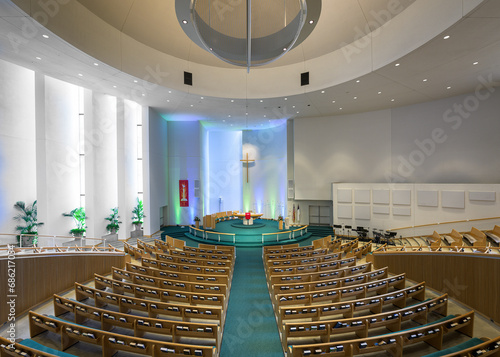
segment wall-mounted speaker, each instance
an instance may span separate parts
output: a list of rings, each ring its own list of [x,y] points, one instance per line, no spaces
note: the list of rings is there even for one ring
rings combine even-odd
[[[193,77],[192,73],[184,71],[184,84],[192,86],[193,84]]]
[[[199,198],[200,196],[200,180],[194,180],[194,196],[195,198]]]
[[[309,85],[309,72],[303,72],[305,73],[301,73],[301,86]]]

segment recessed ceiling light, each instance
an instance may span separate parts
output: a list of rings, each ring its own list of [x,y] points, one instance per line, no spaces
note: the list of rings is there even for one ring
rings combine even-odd
[[[309,24],[313,24],[314,22],[314,20],[310,20],[309,23]]]
[[[394,102],[395,100],[396,99],[391,99],[391,102]]]
[[[171,91],[170,89],[168,92],[169,94],[173,92]]]
[[[335,103],[337,101],[333,100],[332,99],[332,103]]]
[[[203,100],[205,98],[203,96],[199,98]]]
[[[117,86],[115,85],[113,85],[113,88],[117,88]]]
[[[167,98],[167,102],[170,102],[169,98],[168,100]]]
[[[400,63],[396,63],[395,65],[396,67],[400,66]]]
[[[287,50],[286,46],[284,49],[283,47],[283,51],[287,51]]]
[[[41,36],[47,39],[49,38],[49,36],[45,34],[44,34]]]
[[[83,77],[83,74],[79,73],[78,76]]]
[[[475,65],[476,65],[480,62],[477,61],[472,64]]]
[[[445,39],[445,40],[450,38],[450,36],[448,35],[444,36],[443,39]]]
[[[138,81],[136,80],[132,81],[135,83],[138,83]]]
[[[191,104],[190,107],[193,107],[195,105]]]
[[[224,120],[223,118],[223,122],[226,122],[225,118]]]
[[[228,115],[229,118],[231,118],[231,115]]]
[[[356,96],[352,99],[356,100],[357,98],[357,96]]]
[[[96,62],[94,62],[94,66],[98,66],[100,65]]]
[[[261,98],[260,102],[262,103],[263,101]]]
[[[380,91],[378,92],[379,96],[382,92]]]
[[[451,89],[451,86],[448,86],[447,89]]]
[[[232,103],[235,101],[232,99],[231,102]]]
[[[429,80],[427,79],[423,79],[423,82],[427,82]]]
[[[356,80],[356,83],[360,83],[360,80]]]
[[[142,96],[145,97],[147,95],[143,93]]]
[[[266,116],[268,115],[264,115],[264,118],[268,117]]]
[[[340,107],[339,110],[342,110],[344,108]]]
[[[40,59],[42,58],[37,56],[36,59],[38,60],[42,60]]]
[[[189,22],[186,20],[182,20],[183,25],[184,24],[187,24]]]
[[[293,105],[292,108],[295,108],[297,106]]]
[[[323,94],[326,92],[323,90],[320,92]]]
[[[248,112],[246,112],[245,115],[248,115]]]
[[[286,98],[285,96],[284,100],[288,100],[287,96]]]

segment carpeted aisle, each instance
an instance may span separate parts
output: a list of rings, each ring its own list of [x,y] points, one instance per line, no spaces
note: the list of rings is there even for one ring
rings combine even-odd
[[[220,356],[222,357],[243,356],[247,357],[256,356],[282,357],[283,353],[276,323],[267,287],[262,258],[262,248],[256,248],[238,247],[236,252],[237,256],[228,306]]]

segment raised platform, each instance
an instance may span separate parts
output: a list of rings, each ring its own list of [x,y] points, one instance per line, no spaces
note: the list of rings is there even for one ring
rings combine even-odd
[[[304,233],[300,236],[290,239],[289,234],[281,234],[287,232],[298,229],[300,227],[292,227],[288,230],[280,230],[278,226],[278,222],[273,220],[255,219],[253,225],[244,225],[242,220],[237,219],[219,222],[214,230],[207,230],[204,232],[209,232],[209,239],[204,238],[187,232],[186,236],[200,243],[224,245],[230,245],[246,247],[257,247],[267,245],[271,245],[293,243],[299,242],[310,237],[311,233]]]

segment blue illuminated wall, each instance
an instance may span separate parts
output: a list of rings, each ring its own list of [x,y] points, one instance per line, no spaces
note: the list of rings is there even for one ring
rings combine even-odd
[[[208,214],[223,211],[233,211],[242,209],[242,165],[240,161],[241,157],[242,135],[242,131],[227,131],[205,130],[204,137],[202,141],[204,146],[202,162],[204,162],[203,176],[204,214]]]
[[[273,128],[261,130],[243,131],[242,136],[242,151],[241,156],[245,157],[247,152],[250,159],[256,160],[249,164],[249,178],[247,184],[246,168],[246,164],[243,168],[242,176],[243,182],[243,211],[253,210],[258,213],[263,213],[266,218],[276,218],[280,215],[285,216],[286,212],[287,152],[287,133],[286,123]]]
[[[197,121],[168,121],[168,158],[169,196],[169,225],[181,225],[194,224],[194,216],[201,216],[202,206],[200,197],[195,197],[194,186],[194,180],[200,180],[200,130],[201,124]],[[179,180],[188,180],[189,198],[189,207],[181,207],[179,193]]]

